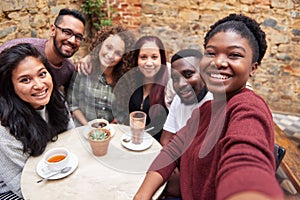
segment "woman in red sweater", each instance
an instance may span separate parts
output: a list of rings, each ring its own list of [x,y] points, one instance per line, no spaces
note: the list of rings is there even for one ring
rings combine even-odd
[[[233,199],[283,199],[283,193],[275,177],[274,138],[273,119],[270,111],[264,100],[252,91],[245,88],[248,78],[253,76],[267,49],[265,34],[261,29],[256,21],[243,15],[232,14],[215,23],[206,34],[204,41],[205,53],[200,64],[201,76],[208,88],[214,94],[214,100],[205,103],[199,109],[195,109],[186,126],[182,128],[161,152],[155,160],[149,170],[143,183],[135,196],[134,200],[150,199],[156,190],[167,180],[176,166],[180,165],[180,186],[183,199],[214,200]]]

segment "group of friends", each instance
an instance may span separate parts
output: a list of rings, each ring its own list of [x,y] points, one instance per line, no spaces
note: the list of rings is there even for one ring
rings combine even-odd
[[[182,49],[175,53],[168,62],[165,48],[158,36],[143,36],[136,40],[134,34],[122,26],[102,27],[93,38],[87,55],[74,64],[69,60],[77,51],[84,40],[85,18],[79,11],[62,8],[51,27],[50,39],[24,38],[9,41],[0,47],[0,166],[0,199],[22,198],[20,183],[22,170],[29,156],[38,156],[43,153],[48,143],[56,141],[60,133],[78,126],[86,125],[88,121],[98,118],[105,118],[111,123],[128,124],[129,112],[140,110],[147,113],[147,127],[154,127],[150,132],[164,147],[150,167],[142,184],[134,197],[135,200],[150,199],[159,187],[167,181],[167,186],[163,194],[165,198],[190,199],[283,199],[283,193],[275,177],[274,136],[273,119],[268,104],[251,89],[247,87],[248,79],[254,75],[265,54],[267,47],[265,34],[255,20],[242,14],[231,14],[219,20],[211,26],[204,38],[204,52],[194,49]]]

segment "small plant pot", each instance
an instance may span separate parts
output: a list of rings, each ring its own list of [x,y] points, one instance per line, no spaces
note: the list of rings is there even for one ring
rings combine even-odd
[[[109,144],[111,138],[111,134],[109,130],[101,128],[91,130],[88,134],[88,140],[90,144],[92,151],[95,156],[103,156],[107,154],[107,152]],[[107,138],[106,139],[98,140],[92,139],[91,135],[94,131],[98,131],[101,130],[107,134]]]

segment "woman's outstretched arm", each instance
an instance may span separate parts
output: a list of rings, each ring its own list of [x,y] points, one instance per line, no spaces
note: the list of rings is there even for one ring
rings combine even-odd
[[[146,175],[146,176],[142,184],[136,194],[134,198],[134,200],[150,200],[154,194],[163,183],[163,178],[158,172],[154,171],[149,171]]]

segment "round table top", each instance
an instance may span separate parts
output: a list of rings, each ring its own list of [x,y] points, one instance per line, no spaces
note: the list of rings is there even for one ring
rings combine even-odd
[[[116,199],[124,200],[128,199],[132,199],[142,182],[148,168],[161,149],[161,145],[153,137],[153,143],[149,148],[142,151],[133,151],[125,148],[121,143],[121,136],[129,132],[129,127],[124,125],[110,125],[114,128],[115,133],[110,142],[107,154],[101,157],[97,157],[92,154],[91,148],[87,140],[84,136],[85,126],[79,127],[60,134],[57,141],[48,144],[46,150],[55,147],[65,147],[78,158],[78,166],[72,174],[61,179],[45,181],[38,183],[36,181],[42,178],[36,172],[37,166],[41,159],[43,154],[37,157],[30,157],[27,161],[23,170],[21,180],[21,188],[24,198],[29,200],[47,200],[60,199],[85,200],[98,198],[99,199],[107,199],[111,200]],[[159,196],[165,186],[164,184],[153,197],[155,199]]]

